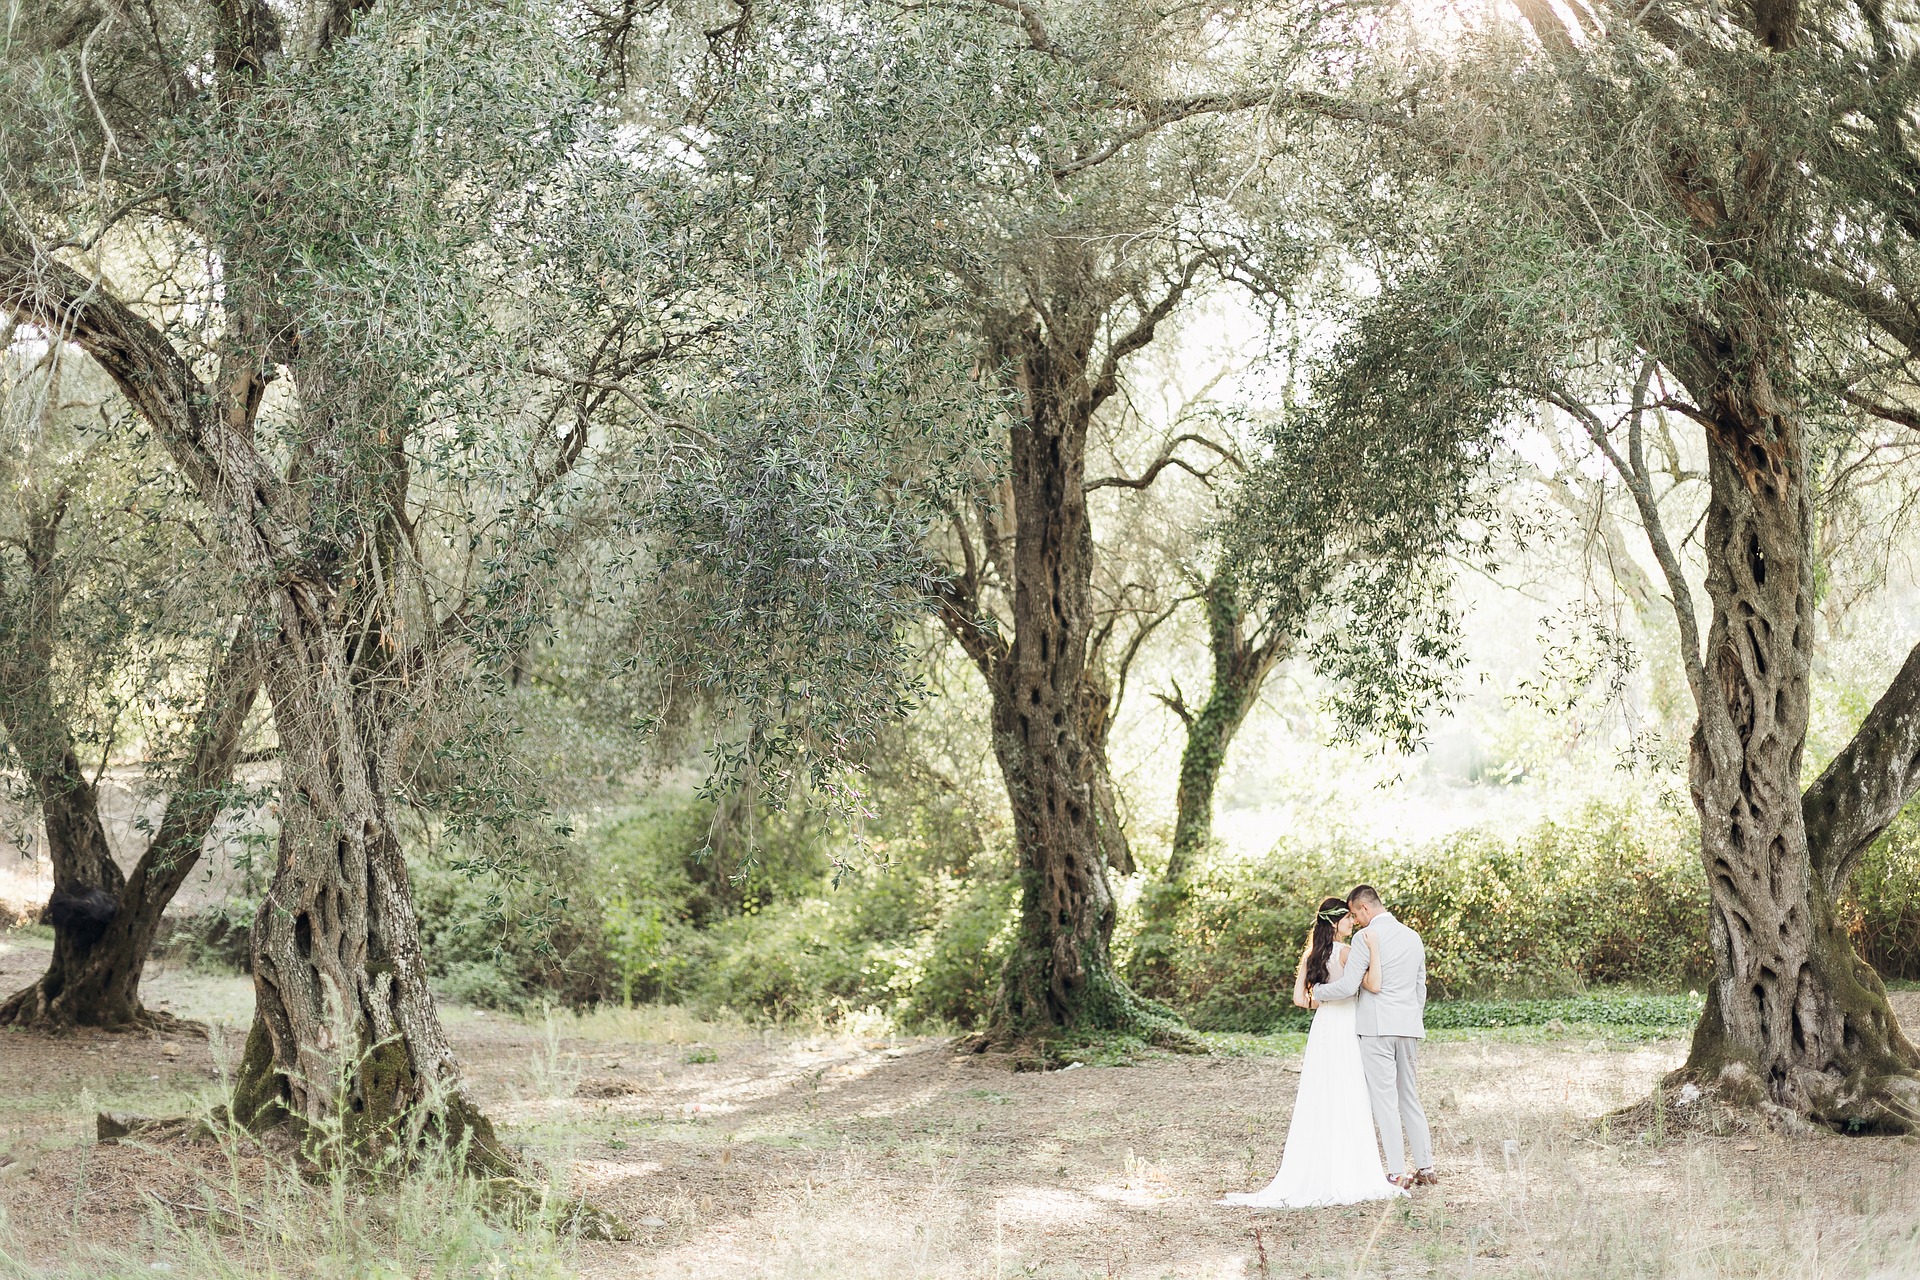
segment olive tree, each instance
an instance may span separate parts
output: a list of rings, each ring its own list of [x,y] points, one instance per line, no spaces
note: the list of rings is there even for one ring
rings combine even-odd
[[[0,232],[0,305],[27,329],[90,359],[114,384],[206,510],[235,589],[261,621],[256,642],[280,752],[278,864],[252,929],[257,1015],[235,1086],[234,1112],[247,1122],[344,1120],[354,1135],[376,1144],[402,1132],[468,1139],[477,1164],[512,1163],[466,1098],[427,984],[393,809],[411,762],[443,745],[417,736],[443,726],[431,716],[545,588],[553,561],[589,519],[591,444],[619,440],[587,382],[662,345],[650,315],[633,169],[600,141],[593,87],[563,13],[535,7],[405,12],[328,5],[289,11],[242,5],[156,9],[138,22],[109,11],[38,11],[8,36],[7,210]],[[600,364],[574,370],[567,358],[584,347]]]
[[[751,92],[711,118],[713,163],[751,174],[750,199],[797,235],[821,181],[872,182],[879,193],[877,251],[924,290],[914,338],[944,344],[973,361],[981,384],[1005,398],[1005,416],[979,500],[954,504],[932,543],[947,568],[933,597],[943,626],[981,673],[991,698],[992,742],[1012,810],[1021,890],[1019,928],[992,1017],[991,1038],[1003,1042],[1117,1028],[1180,1044],[1185,1035],[1167,1012],[1137,998],[1117,975],[1108,949],[1117,911],[1108,867],[1127,859],[1105,754],[1120,666],[1148,612],[1116,622],[1099,605],[1096,485],[1167,468],[1157,461],[1132,474],[1102,456],[1095,427],[1123,396],[1131,363],[1212,287],[1278,288],[1297,266],[1278,220],[1251,216],[1255,192],[1273,200],[1287,172],[1267,131],[1275,105],[1310,93],[1262,62],[1259,53],[1308,60],[1313,24],[1291,9],[1207,5],[1170,12],[1126,3],[1081,5],[985,0],[948,6],[756,6],[742,62]],[[1208,460],[1206,445],[1167,439],[1189,466]],[[870,232],[849,219],[828,237],[849,244]]]
[[[1378,75],[1444,87],[1378,118],[1367,154],[1379,168],[1354,183],[1354,225],[1382,285],[1336,376],[1375,384],[1407,441],[1460,458],[1497,454],[1503,426],[1522,408],[1565,415],[1632,499],[1671,607],[1694,717],[1689,772],[1710,906],[1715,979],[1682,1076],[1737,1101],[1846,1129],[1911,1129],[1920,1110],[1919,1053],[1897,1025],[1879,978],[1853,951],[1835,905],[1859,858],[1920,786],[1920,648],[1910,656],[1852,738],[1811,782],[1803,778],[1813,664],[1819,651],[1819,489],[1824,479],[1890,434],[1913,431],[1916,212],[1910,87],[1915,70],[1910,17],[1874,3],[1661,4],[1567,9],[1523,2],[1512,22],[1492,15],[1434,52],[1382,59]],[[1705,511],[1693,552],[1705,566],[1703,602],[1686,572],[1689,538],[1663,517],[1649,443],[1657,413],[1691,423],[1706,461]],[[1336,413],[1313,446],[1331,454],[1361,446],[1384,416]]]
[[[168,1016],[143,1007],[138,986],[162,913],[200,860],[206,838],[223,810],[246,796],[230,784],[258,687],[258,662],[251,627],[233,619],[235,601],[202,549],[210,539],[203,517],[128,423],[105,381],[56,346],[27,342],[8,360],[0,393],[6,444],[0,493],[0,739],[41,821],[54,889],[48,912],[55,942],[46,972],[0,1004],[0,1024],[44,1029],[165,1025]],[[145,760],[144,780],[166,795],[158,822],[139,824],[146,841],[129,873],[117,861],[102,814],[100,776],[128,744]]]
[[[114,13],[40,11],[7,39],[6,219],[0,223],[0,306],[40,340],[91,359],[160,444],[218,531],[222,562],[251,611],[278,745],[279,858],[252,932],[257,1014],[236,1079],[233,1112],[246,1123],[337,1121],[358,1145],[430,1136],[465,1144],[474,1165],[499,1170],[514,1163],[467,1097],[428,988],[396,818],[399,804],[434,805],[452,822],[524,823],[539,805],[500,781],[499,744],[473,740],[460,707],[513,676],[569,591],[596,568],[629,606],[658,611],[629,630],[651,647],[626,658],[729,700],[746,726],[741,757],[762,773],[804,756],[821,775],[902,702],[894,619],[928,584],[891,552],[918,542],[911,501],[892,482],[929,442],[888,440],[927,371],[898,359],[885,279],[839,275],[793,246],[742,242],[726,183],[688,162],[688,120],[714,87],[706,51],[683,59],[675,27],[539,4],[408,10],[379,5],[161,7],[137,24]],[[638,26],[667,52],[651,85],[623,77]]]

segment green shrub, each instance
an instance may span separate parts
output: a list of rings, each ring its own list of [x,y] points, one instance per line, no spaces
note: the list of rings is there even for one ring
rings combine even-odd
[[[1290,1023],[1293,976],[1315,904],[1362,881],[1374,884],[1397,915],[1422,933],[1427,946],[1432,997],[1567,995],[1601,983],[1668,987],[1701,980],[1708,971],[1706,897],[1689,824],[1661,810],[1595,807],[1573,821],[1545,823],[1512,839],[1483,829],[1457,833],[1428,848],[1394,856],[1346,844],[1305,849],[1283,844],[1262,860],[1212,867],[1195,878],[1170,936],[1159,940],[1167,997],[1203,1030],[1252,1031]]]
[[[1699,995],[1647,995],[1611,992],[1600,995],[1548,1000],[1460,1000],[1429,1003],[1425,1013],[1425,1027],[1432,1030],[1544,1026],[1553,1022],[1571,1025],[1599,1026],[1677,1035],[1694,1026],[1705,1004]],[[1313,1015],[1310,1011],[1291,1007],[1265,1029],[1271,1032],[1308,1030]]]
[[[982,876],[963,883],[927,937],[924,949],[916,956],[916,970],[909,984],[903,1012],[908,1025],[971,1027],[983,1023],[996,992],[1016,923],[1016,887],[1010,876]]]
[[[506,878],[497,870],[476,871],[448,857],[422,854],[410,859],[409,871],[429,977],[444,997],[485,1007],[513,1010],[547,1002],[582,1008],[611,997],[617,989],[600,910],[588,886],[591,870],[575,857],[565,857],[523,878]]]
[[[152,950],[154,956],[180,961],[194,967],[241,973],[251,972],[250,934],[258,903],[248,896],[211,904],[191,913],[163,916]]]
[[[1859,953],[1887,980],[1920,980],[1920,813],[1910,808],[1898,817],[1886,835],[1865,853],[1842,900],[1842,919],[1847,923]]]
[[[817,893],[831,871],[831,834],[819,814],[745,812],[715,826],[713,805],[687,793],[654,795],[579,834],[581,847],[603,897],[625,892],[633,902],[658,904],[668,918],[703,928],[728,918]]]
[[[687,985],[676,994],[701,1006],[781,1019],[813,1018],[831,1020],[852,1011],[876,1010],[906,1029],[977,1025],[995,992],[1012,923],[1012,890],[1004,876],[965,881],[894,867],[849,876],[817,896],[736,917],[703,932],[704,963],[688,973]]]

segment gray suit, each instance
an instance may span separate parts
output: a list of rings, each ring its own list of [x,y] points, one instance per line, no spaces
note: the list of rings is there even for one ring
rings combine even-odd
[[[1314,987],[1313,996],[1323,1003],[1357,997],[1356,1024],[1374,1118],[1391,1176],[1406,1172],[1402,1143],[1409,1145],[1416,1170],[1432,1166],[1431,1136],[1417,1090],[1417,1046],[1424,1033],[1423,1013],[1427,994],[1425,951],[1418,934],[1384,910],[1353,938],[1354,948],[1339,979]],[[1381,991],[1376,996],[1360,986],[1376,948],[1381,960]]]

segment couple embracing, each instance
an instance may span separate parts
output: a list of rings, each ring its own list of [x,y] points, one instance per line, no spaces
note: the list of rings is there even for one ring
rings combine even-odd
[[[1384,909],[1374,888],[1361,884],[1342,900],[1330,898],[1321,903],[1295,982],[1294,1003],[1315,1010],[1301,1069],[1299,1087],[1279,1173],[1263,1191],[1229,1194],[1219,1203],[1274,1208],[1340,1205],[1405,1195],[1411,1186],[1435,1184],[1430,1133],[1416,1087],[1417,1044],[1423,1038],[1427,980],[1424,946],[1417,933]],[[1385,1173],[1374,1143],[1365,1141],[1368,1112],[1386,1155]],[[1408,1173],[1402,1139],[1412,1152],[1413,1172]]]

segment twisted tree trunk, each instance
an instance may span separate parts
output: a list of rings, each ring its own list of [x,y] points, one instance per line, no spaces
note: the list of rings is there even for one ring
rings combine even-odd
[[[234,1113],[243,1123],[266,1125],[285,1119],[316,1135],[338,1131],[357,1151],[419,1140],[428,1129],[441,1142],[467,1141],[469,1162],[488,1171],[509,1172],[516,1166],[485,1118],[466,1097],[426,977],[403,852],[395,833],[389,799],[403,745],[400,708],[388,684],[394,675],[379,636],[347,630],[326,604],[335,592],[300,582],[280,596],[281,630],[269,658],[268,687],[282,744],[281,828],[275,876],[255,918],[252,939],[257,1014],[235,1086]]]
[[[405,488],[404,436],[379,444],[380,462],[364,446],[312,451],[298,486],[279,476],[254,444],[252,425],[270,372],[244,331],[211,385],[201,380],[164,335],[103,288],[19,241],[0,234],[0,306],[71,341],[99,363],[146,421],[220,520],[229,560],[259,593],[266,685],[282,747],[283,789],[277,866],[253,934],[257,1015],[235,1084],[234,1115],[257,1126],[290,1120],[317,1136],[339,1132],[358,1153],[397,1140],[465,1141],[470,1164],[496,1172],[517,1166],[465,1093],[425,980],[417,924],[387,804],[411,720],[399,699],[403,681],[430,680],[432,659],[420,644],[404,645],[388,626],[398,577],[390,557]],[[304,412],[326,413],[326,389],[303,387]]]
[[[1092,536],[1082,485],[1089,407],[1071,388],[1076,371],[1057,369],[1052,354],[1038,341],[1023,370],[1030,412],[1011,432],[1011,477],[1015,523],[1013,641],[991,673],[993,744],[1011,802],[1021,887],[1020,928],[993,1018],[1011,1036],[1114,1020],[1124,1002],[1108,953],[1116,912],[1103,853],[1094,775],[1100,759],[1086,735],[1085,668],[1091,625]]]
[[[1836,917],[1836,899],[1854,859],[1912,792],[1919,717],[1900,707],[1914,696],[1898,682],[1836,765],[1803,797],[1799,780],[1808,722],[1814,618],[1813,522],[1802,419],[1780,395],[1760,358],[1741,368],[1729,356],[1776,351],[1763,335],[1739,333],[1740,342],[1704,342],[1683,374],[1709,420],[1709,497],[1704,537],[1712,618],[1694,679],[1699,715],[1691,749],[1690,784],[1701,827],[1701,854],[1711,898],[1710,932],[1717,973],[1683,1073],[1749,1099],[1847,1130],[1910,1130],[1920,1123],[1920,1056],[1900,1031],[1877,975],[1857,956]]]
[[[980,665],[992,692],[992,741],[1011,803],[1021,892],[1019,927],[990,1019],[989,1036],[1004,1043],[1047,1039],[1075,1031],[1124,1031],[1183,1046],[1188,1038],[1171,1014],[1136,997],[1115,970],[1110,945],[1117,911],[1106,868],[1125,857],[1106,768],[1105,741],[1110,712],[1107,685],[1088,660],[1093,624],[1091,590],[1095,551],[1085,494],[1085,452],[1092,415],[1112,384],[1087,372],[1095,324],[1074,335],[1043,334],[1036,323],[1005,340],[1001,353],[1025,399],[1025,411],[1011,431],[1009,476],[1012,500],[1012,639],[1003,645],[979,632],[977,619],[948,609],[948,625]]]

